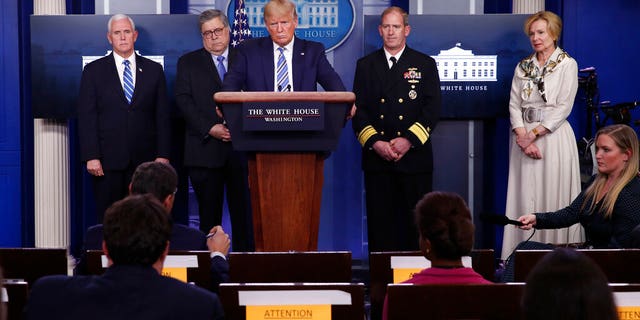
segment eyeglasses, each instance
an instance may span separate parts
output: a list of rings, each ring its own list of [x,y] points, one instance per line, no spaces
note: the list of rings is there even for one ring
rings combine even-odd
[[[209,30],[201,33],[204,38],[211,38],[214,36],[212,35],[218,36],[222,35],[223,32],[225,28],[224,27],[222,28],[218,28],[211,30]]]

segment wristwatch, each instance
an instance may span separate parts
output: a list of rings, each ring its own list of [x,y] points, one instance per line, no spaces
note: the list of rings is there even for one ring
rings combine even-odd
[[[540,136],[540,132],[537,130],[537,126],[536,128],[534,128],[530,131],[536,136],[534,137],[538,137]]]

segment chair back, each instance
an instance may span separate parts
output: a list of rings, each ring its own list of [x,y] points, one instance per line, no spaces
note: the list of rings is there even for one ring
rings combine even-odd
[[[356,320],[365,319],[364,304],[364,284],[360,283],[250,283],[243,284],[234,283],[224,283],[220,285],[219,294],[225,313],[225,320],[246,320],[248,312],[261,315],[257,319],[311,319],[311,314],[316,315],[330,313],[332,320]]]
[[[640,283],[640,269],[637,265],[640,260],[640,249],[579,249],[579,251],[590,257],[602,270],[607,277],[610,283]],[[524,282],[529,273],[543,256],[553,250],[516,250],[514,256],[514,282]]]
[[[208,251],[196,250],[171,250],[165,259],[163,271],[163,275],[173,277],[188,283],[193,283],[203,288],[207,289],[211,289],[211,272],[210,274],[211,262],[210,254]],[[107,258],[101,250],[86,250],[86,256],[87,270],[88,274],[99,275],[103,274],[108,266]]]
[[[311,251],[297,252],[248,252],[230,253],[228,257],[230,282],[241,283],[282,282],[352,282],[352,269],[351,252],[345,251]]]
[[[68,275],[68,269],[67,250],[62,248],[0,248],[0,264],[3,270],[3,275],[5,279],[22,280],[32,285],[38,278],[48,275]]]
[[[495,320],[522,319],[520,302],[524,289],[524,283],[511,283],[509,284],[445,284],[439,285],[390,284],[387,289],[388,300],[387,309],[388,320],[417,319],[427,320],[434,319],[488,319]]]

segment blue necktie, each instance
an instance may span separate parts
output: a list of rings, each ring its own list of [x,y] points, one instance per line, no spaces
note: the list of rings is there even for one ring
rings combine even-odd
[[[125,96],[129,104],[131,103],[133,93],[134,89],[132,74],[130,67],[130,63],[127,59],[123,61],[124,66],[123,81],[123,86],[125,94]]]
[[[226,73],[226,69],[223,62],[225,58],[224,56],[219,56],[215,59],[217,59],[217,70],[221,80],[224,80],[224,77]]]
[[[278,91],[290,91],[289,81],[288,76],[288,70],[286,60],[283,53],[284,49],[281,47],[277,49],[280,51],[277,64],[277,87]]]

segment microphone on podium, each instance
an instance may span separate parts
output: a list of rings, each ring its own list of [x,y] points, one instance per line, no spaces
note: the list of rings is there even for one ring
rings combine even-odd
[[[490,214],[484,213],[485,214],[480,214],[480,220],[490,223],[504,226],[508,224],[510,224],[518,226],[523,226],[523,223],[519,221],[510,219],[503,215],[494,214]]]

